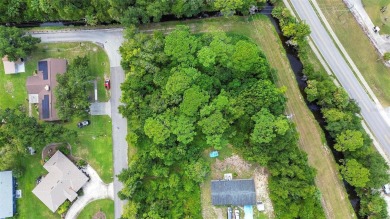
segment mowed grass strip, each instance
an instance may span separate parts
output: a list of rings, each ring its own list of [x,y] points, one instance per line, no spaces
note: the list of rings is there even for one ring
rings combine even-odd
[[[352,59],[375,94],[384,107],[390,106],[390,69],[383,64],[382,59],[373,46],[351,13],[349,13],[345,4],[338,0],[317,0],[322,11],[342,44]]]
[[[287,104],[287,112],[293,114],[293,120],[300,135],[299,141],[301,149],[308,153],[309,164],[316,169],[317,173],[315,182],[322,195],[322,204],[328,218],[356,218],[355,214],[349,201],[348,196],[343,185],[338,176],[339,175],[334,158],[329,148],[323,142],[323,134],[314,117],[307,107],[301,94],[285,53],[277,34],[269,19],[264,16],[260,16],[255,19],[250,19],[241,17],[219,18],[214,18],[181,22],[167,22],[155,24],[150,24],[142,26],[140,30],[150,34],[155,30],[159,30],[165,32],[171,32],[177,24],[182,24],[189,25],[194,32],[207,32],[219,30],[245,35],[252,39],[264,52],[272,67],[277,70],[278,84],[287,87],[286,95],[288,99]],[[321,66],[313,53],[313,66]]]
[[[311,112],[306,105],[298,87],[297,83],[279,39],[275,31],[270,22],[266,22],[264,18],[251,22],[253,32],[251,36],[261,47],[273,68],[278,69],[278,85],[287,87],[286,98],[287,96],[287,113],[293,115],[292,120],[293,120],[300,135],[299,139],[300,147],[308,154],[309,164],[316,169],[317,173],[315,182],[322,195],[322,202],[327,218],[356,218],[355,214],[348,199],[348,196],[343,185],[338,176],[338,172],[334,158],[330,150],[323,141],[322,131]],[[316,56],[312,55],[313,59]]]
[[[94,218],[93,216],[100,211],[104,213],[106,219],[114,219],[114,201],[109,199],[103,199],[101,200],[97,200],[90,203],[81,211],[77,218],[80,219],[90,219]],[[103,217],[98,217],[101,218]]]

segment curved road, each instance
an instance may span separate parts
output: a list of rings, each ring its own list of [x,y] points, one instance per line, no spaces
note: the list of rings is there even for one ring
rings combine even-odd
[[[124,72],[120,65],[121,55],[120,57],[119,48],[124,40],[123,37],[123,29],[101,29],[97,30],[88,30],[66,31],[56,31],[45,33],[32,33],[33,36],[41,38],[42,42],[46,43],[51,42],[75,42],[88,41],[104,45],[104,48],[109,58],[111,75],[111,97],[110,101],[111,105],[112,129],[113,151],[114,173],[114,186],[115,218],[121,218],[123,207],[126,202],[119,199],[117,194],[123,187],[122,183],[119,182],[116,176],[124,169],[128,167],[127,152],[127,144],[126,140],[127,130],[127,120],[119,113],[118,108],[120,101],[121,94],[120,85],[124,80],[125,77]]]
[[[373,100],[371,99],[355,76],[353,72],[336,46],[321,22],[311,4],[309,0],[290,0],[295,10],[301,19],[305,21],[310,27],[312,32],[310,36],[317,47],[342,86],[346,89],[350,97],[356,100],[361,109],[361,114],[368,126],[387,156],[390,157],[390,128],[387,122],[388,118],[383,112],[380,105],[375,104]]]

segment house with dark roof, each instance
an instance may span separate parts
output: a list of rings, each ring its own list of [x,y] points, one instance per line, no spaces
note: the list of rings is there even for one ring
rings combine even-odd
[[[211,185],[212,205],[233,205],[237,206],[254,205],[256,204],[256,196],[254,180],[252,179],[237,179],[233,180],[211,180]]]
[[[26,86],[28,93],[28,99],[30,104],[38,104],[39,112],[39,116],[41,120],[50,121],[54,121],[59,120],[55,107],[56,99],[54,94],[54,90],[57,85],[57,81],[56,78],[57,74],[62,74],[66,72],[67,68],[67,61],[64,59],[55,59],[49,58],[38,62],[38,70],[36,75],[31,76],[27,77]]]
[[[12,175],[12,171],[3,171],[1,172],[0,173],[0,218],[2,218],[13,217],[16,211],[16,205],[15,186],[15,182]]]
[[[44,165],[43,167],[49,172],[33,190],[32,193],[36,195],[52,212],[55,212],[61,204],[65,202],[67,199],[72,202],[78,197],[77,192],[80,188],[86,184],[89,179],[83,172],[79,169],[63,154],[58,150]]]

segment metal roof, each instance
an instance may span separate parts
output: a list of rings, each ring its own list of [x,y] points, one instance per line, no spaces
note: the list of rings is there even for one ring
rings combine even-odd
[[[12,171],[2,171],[4,172],[0,172],[0,218],[12,217],[14,214],[14,206],[15,208],[14,201],[14,189],[13,182]]]
[[[251,205],[256,205],[256,197],[254,179],[239,179],[235,180],[211,180],[211,185],[212,205],[234,205],[238,206]]]

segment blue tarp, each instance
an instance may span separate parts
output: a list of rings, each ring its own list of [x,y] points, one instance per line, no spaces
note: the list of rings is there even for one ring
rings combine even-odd
[[[253,206],[251,205],[245,205],[244,208],[245,217],[243,218],[248,219],[253,219]]]
[[[219,155],[218,151],[213,151],[211,152],[210,152],[209,156],[212,158],[218,157]]]

